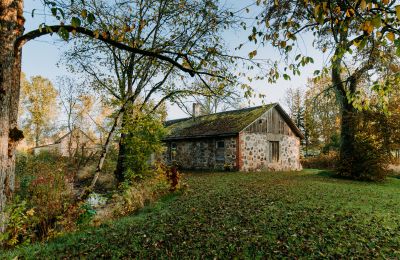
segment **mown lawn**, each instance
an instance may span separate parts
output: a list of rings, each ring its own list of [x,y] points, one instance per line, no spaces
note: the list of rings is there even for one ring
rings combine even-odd
[[[188,174],[184,177],[190,188],[185,194],[170,196],[155,204],[147,207],[137,214],[106,224],[99,228],[92,228],[81,232],[60,237],[47,244],[39,244],[6,253],[1,257],[12,258],[19,255],[28,258],[97,258],[101,257],[130,258],[226,258],[308,257],[379,257],[396,258],[400,257],[400,179],[392,179],[380,184],[356,182],[336,179],[316,170],[307,170],[297,173],[198,173]]]

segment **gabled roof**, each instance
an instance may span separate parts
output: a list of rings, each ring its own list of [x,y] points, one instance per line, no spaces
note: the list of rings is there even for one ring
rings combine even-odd
[[[236,135],[252,123],[269,110],[276,107],[282,116],[295,133],[302,138],[304,138],[300,131],[295,125],[291,119],[277,103],[272,104],[223,112],[193,118],[193,117],[167,121],[165,125],[171,133],[164,140],[171,140],[195,138],[206,137],[231,136]]]
[[[72,134],[72,132],[77,131],[81,132],[84,136],[88,138],[91,142],[95,142],[92,138],[87,135],[84,131],[79,128],[74,128],[74,129],[68,132],[59,138],[53,143],[55,144],[60,143],[63,139]]]
[[[40,148],[45,147],[56,145],[62,142],[62,140],[70,135],[74,131],[78,131],[82,133],[85,136],[92,142],[95,143],[95,141],[90,137],[82,130],[79,128],[74,128],[74,129],[68,132],[59,138],[53,143],[37,146],[33,147],[32,149],[36,148]]]

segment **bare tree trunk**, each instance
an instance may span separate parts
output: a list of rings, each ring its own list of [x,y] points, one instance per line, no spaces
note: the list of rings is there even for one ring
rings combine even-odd
[[[111,144],[113,134],[118,126],[118,124],[120,120],[121,114],[123,113],[123,109],[121,109],[117,115],[115,119],[114,123],[107,137],[105,144],[103,145],[102,150],[98,164],[96,168],[95,174],[92,181],[90,186],[86,189],[83,192],[80,196],[80,199],[85,199],[86,197],[94,188],[101,172],[103,167],[104,162],[106,158],[109,148]]]
[[[15,41],[23,32],[24,19],[23,16],[23,0],[4,0],[0,2],[0,231],[4,231],[4,217],[3,212],[6,203],[14,191],[15,156],[15,150],[17,142],[24,137],[22,132],[17,129],[18,109],[20,84],[21,62],[21,49],[14,50],[14,45]]]

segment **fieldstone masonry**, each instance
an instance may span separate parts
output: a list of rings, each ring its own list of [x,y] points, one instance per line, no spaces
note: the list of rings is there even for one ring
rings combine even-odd
[[[237,169],[236,158],[236,152],[237,150],[235,137],[228,137],[226,138],[199,139],[187,140],[181,140],[174,142],[170,142],[168,143],[167,161],[171,163],[171,159],[177,164],[184,169],[202,170],[213,169],[221,170],[226,169]],[[224,141],[224,147],[222,151],[224,155],[223,160],[217,160],[217,141]],[[174,143],[176,146],[176,152],[175,157],[171,158],[171,145]]]
[[[302,169],[299,158],[300,154],[300,141],[298,137],[278,134],[262,133],[244,133],[240,135],[241,151],[241,165],[240,170],[245,171],[266,170],[275,171],[298,170]],[[279,141],[279,162],[270,162],[270,154],[269,141]]]
[[[300,157],[300,140],[302,134],[279,105],[275,104],[268,107],[258,107],[222,113],[191,119],[176,120],[169,124],[174,134],[166,142],[167,148],[166,159],[167,163],[176,163],[184,169],[205,170],[224,170],[256,171],[260,170],[279,171],[301,170]]]

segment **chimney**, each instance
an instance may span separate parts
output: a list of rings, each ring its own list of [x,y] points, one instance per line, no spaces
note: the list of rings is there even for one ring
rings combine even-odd
[[[200,116],[200,104],[198,103],[193,103],[193,109],[192,114],[193,118],[195,118],[199,116]]]

